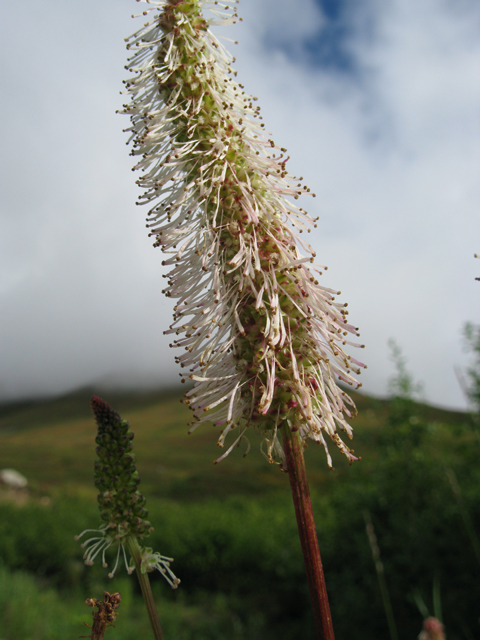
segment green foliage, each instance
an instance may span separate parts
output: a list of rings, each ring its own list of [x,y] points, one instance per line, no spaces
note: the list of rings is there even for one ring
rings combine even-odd
[[[18,508],[14,504],[6,503],[0,505],[0,560],[11,569],[28,571],[39,577],[46,579],[54,586],[74,587],[83,573],[83,567],[78,553],[79,545],[72,539],[84,522],[85,513],[87,512],[99,519],[93,508],[73,499],[65,502],[58,502],[45,506],[34,504]]]
[[[467,323],[464,327],[464,336],[466,348],[473,355],[473,363],[467,371],[469,380],[469,384],[466,390],[468,396],[478,420],[480,417],[480,326],[472,323]]]
[[[64,591],[60,593],[51,588],[46,588],[42,582],[25,572],[12,572],[0,566],[0,637],[10,640],[62,640],[69,638],[89,637],[90,629],[84,626],[92,624],[92,609],[83,604],[86,596]],[[178,640],[223,640],[227,636],[233,640],[244,638],[242,627],[231,613],[226,599],[217,594],[192,606],[185,603],[181,596],[177,602],[160,603],[160,613],[166,637]],[[132,593],[133,579],[116,580],[115,589],[121,593],[122,598],[114,628],[106,629],[105,640],[130,640],[134,638],[151,638],[151,629],[144,611],[143,600]],[[103,591],[100,586],[93,595],[99,599],[103,597]],[[237,633],[231,629],[240,629]]]
[[[391,342],[395,372],[389,384],[392,396],[378,442],[382,454],[371,467],[360,469],[357,485],[347,487],[346,483],[334,489],[332,497],[336,513],[350,513],[349,534],[341,540],[355,550],[355,558],[351,557],[357,579],[354,591],[344,583],[339,591],[351,595],[348,624],[344,625],[342,616],[336,621],[336,630],[339,637],[347,636],[357,615],[357,628],[370,629],[370,637],[387,637],[386,619],[380,603],[380,591],[371,580],[373,576],[373,561],[364,541],[351,532],[362,529],[362,510],[368,510],[374,524],[400,637],[416,637],[422,621],[415,602],[417,594],[430,594],[433,580],[443,582],[441,597],[449,639],[476,637],[480,631],[478,620],[473,612],[475,607],[469,596],[477,592],[480,573],[474,563],[475,559],[468,532],[463,525],[459,504],[452,492],[445,470],[447,465],[457,468],[464,487],[468,487],[468,506],[462,497],[464,509],[475,516],[472,522],[476,532],[480,529],[478,504],[480,481],[477,465],[464,466],[470,461],[461,437],[453,437],[455,432],[428,418],[428,408],[414,401],[414,396],[421,392],[421,386],[415,383],[397,346]],[[356,594],[373,594],[376,600],[365,603],[367,612],[362,620]],[[471,453],[472,438],[462,438],[468,442],[467,449]]]
[[[316,447],[308,447],[307,460],[319,538],[337,639],[354,637],[382,640],[389,635],[362,512],[368,509],[374,525],[400,638],[416,638],[423,620],[415,602],[419,595],[431,610],[433,581],[438,578],[448,640],[479,637],[478,606],[480,574],[460,509],[444,470],[449,467],[456,473],[464,507],[476,532],[480,531],[478,448],[472,431],[454,428],[468,417],[439,410],[415,402],[416,387],[402,359],[391,401],[377,401],[358,396],[359,416],[355,439],[363,460],[349,468],[338,458],[338,471],[325,473],[323,459]],[[287,476],[267,465],[255,449],[245,461],[240,455],[213,467],[212,433],[186,439],[174,398],[137,408],[126,414],[136,432],[139,471],[148,478],[149,519],[155,527],[150,545],[175,559],[172,568],[183,581],[176,592],[151,574],[166,638],[178,640],[270,640],[276,637],[314,639],[313,624]],[[86,597],[101,597],[103,590],[122,592],[123,599],[116,629],[107,630],[107,638],[149,637],[149,627],[135,580],[120,571],[110,582],[99,564],[85,568],[74,535],[98,524],[98,512],[92,480],[95,427],[78,419],[4,435],[3,462],[12,454],[36,487],[24,507],[0,502],[0,558],[5,568],[0,577],[0,622],[5,611],[13,611],[21,588],[30,596],[32,617],[29,628],[0,627],[0,637],[10,639],[76,637],[89,634],[82,624],[91,620],[91,611],[83,603]],[[73,470],[63,461],[80,436],[88,451]],[[32,460],[48,446],[55,452],[46,468],[35,472]],[[75,475],[82,464],[92,488],[83,487],[83,475]],[[49,492],[52,502],[42,505],[37,497]],[[54,478],[71,479],[60,491]],[[72,626],[55,627],[57,617]],[[20,587],[7,591],[16,579]]]
[[[415,383],[411,374],[407,371],[406,364],[406,360],[403,355],[401,349],[392,338],[388,343],[391,350],[391,359],[394,363],[395,369],[394,375],[389,378],[388,387],[390,393],[393,399],[413,400],[414,396],[420,393],[423,387],[420,383]]]
[[[75,624],[70,615],[66,615],[67,609],[62,602],[57,592],[52,589],[42,589],[29,574],[17,572],[12,574],[4,568],[0,566],[0,637],[12,640],[22,640],[29,639],[56,640],[60,638],[73,637],[74,630],[81,631],[80,623],[75,630]]]
[[[407,371],[405,359],[400,348],[393,340],[389,340],[389,346],[392,352],[391,357],[395,367],[395,374],[389,379],[388,388],[391,396],[387,420],[389,426],[393,428],[394,434],[390,428],[388,435],[390,439],[390,447],[400,448],[404,445],[413,445],[413,439],[418,444],[425,426],[416,414],[417,409],[414,398],[422,392],[423,386],[419,383],[415,383],[411,374]]]
[[[451,640],[461,640],[460,623],[478,633],[476,610],[479,574],[457,507],[444,472],[425,460],[396,458],[381,464],[377,472],[357,474],[353,482],[339,484],[328,497],[314,495],[314,506],[337,638],[348,637],[356,630],[372,640],[387,637],[387,629],[363,517],[363,509],[369,509],[377,535],[400,637],[416,637],[422,621],[413,598],[415,589],[428,601],[435,572],[440,574],[445,621]],[[252,640],[280,637],[314,638],[307,588],[292,507],[287,496],[261,501],[243,497],[187,505],[166,501],[153,501],[150,517],[158,525],[152,536],[152,545],[175,558],[173,569],[183,582],[176,593],[152,573],[154,592],[162,610],[162,622],[177,639],[230,637]],[[91,568],[80,564],[81,551],[76,544],[70,545],[70,529],[96,515],[90,503],[70,505],[67,501],[57,504],[55,519],[35,506],[0,508],[2,553],[12,569],[28,563],[45,584],[56,585],[62,594],[77,591],[77,603],[106,590],[124,592],[128,586],[135,591],[132,613],[122,609],[125,618],[143,614],[135,581],[121,573],[109,582],[98,564]],[[479,493],[464,493],[466,507],[474,515]],[[474,527],[480,529],[480,518],[475,514]],[[33,530],[28,538],[21,524]]]

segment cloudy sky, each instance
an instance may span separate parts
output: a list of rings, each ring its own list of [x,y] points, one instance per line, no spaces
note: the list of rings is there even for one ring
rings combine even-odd
[[[440,406],[465,406],[454,368],[467,366],[468,358],[462,350],[461,328],[467,320],[479,322],[480,264],[472,255],[480,250],[480,81],[480,4],[473,0],[243,0],[238,9],[244,21],[224,31],[240,43],[234,47],[238,77],[248,92],[258,96],[266,126],[277,143],[289,149],[292,174],[302,175],[318,197],[302,204],[321,219],[310,239],[320,262],[330,266],[322,284],[341,290],[367,349],[361,354],[369,369],[361,374],[365,391],[383,395],[392,369],[387,342],[393,337],[402,348],[415,379],[424,383],[424,398]],[[162,254],[150,246],[141,210],[135,208],[136,189],[123,128],[129,126],[126,117],[114,114],[124,100],[120,93],[126,57],[124,38],[137,27],[130,16],[140,6],[132,0],[37,0],[31,3],[3,0],[0,28],[1,101],[0,256],[0,400],[63,392],[94,381],[172,382],[179,376],[163,330],[170,324],[173,303],[162,297]]]

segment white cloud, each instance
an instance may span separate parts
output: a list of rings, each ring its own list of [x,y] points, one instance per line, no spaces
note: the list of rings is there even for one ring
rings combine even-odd
[[[463,400],[452,367],[462,361],[459,334],[465,319],[478,317],[478,293],[475,289],[473,256],[478,240],[479,168],[479,132],[476,116],[480,99],[475,70],[480,60],[480,45],[472,35],[476,6],[465,4],[462,15],[446,4],[434,1],[420,5],[412,2],[368,3],[362,5],[363,14],[352,13],[350,31],[355,37],[347,44],[357,60],[355,77],[305,65],[305,59],[291,60],[277,51],[266,50],[263,67],[253,64],[258,51],[245,50],[242,71],[259,94],[268,128],[274,131],[275,139],[289,147],[295,172],[304,174],[319,197],[308,208],[321,216],[318,230],[312,240],[320,255],[331,267],[328,278],[331,286],[340,286],[350,304],[353,322],[361,326],[369,368],[364,377],[367,390],[385,393],[389,371],[386,342],[393,335],[404,348],[414,374],[425,381],[427,397],[438,403],[461,404]]]
[[[300,3],[293,3],[289,0],[261,0],[257,2],[242,2],[239,6],[239,14],[247,23],[247,27],[251,34],[251,41],[256,47],[261,43],[270,47],[274,46],[293,47],[295,51],[300,48],[304,40],[315,35],[324,26],[326,21],[318,4],[313,0],[305,0]],[[242,46],[246,45],[242,41]]]
[[[401,0],[352,2],[344,16],[347,38],[343,44],[355,60],[354,73],[313,65],[302,44],[322,32],[326,20],[314,2],[242,0],[239,10],[245,21],[225,31],[240,43],[235,49],[240,80],[251,94],[258,95],[267,128],[291,154],[291,171],[303,175],[318,197],[303,204],[321,220],[312,240],[320,261],[330,265],[324,283],[340,288],[367,347],[362,355],[370,367],[363,377],[367,391],[384,393],[391,370],[386,343],[393,336],[403,348],[415,377],[425,382],[427,398],[440,404],[461,405],[462,399],[452,367],[463,362],[459,332],[464,321],[478,318],[479,283],[473,253],[479,250],[479,85],[478,3],[471,1]],[[130,1],[70,4],[54,0],[39,0],[34,6],[8,2],[0,28],[5,96],[2,106],[2,194],[0,202],[0,287],[2,362],[0,397],[61,390],[111,374],[147,370],[177,378],[172,354],[162,333],[170,321],[172,303],[162,297],[161,254],[152,249],[143,224],[143,212],[134,209],[136,190],[121,130],[128,122],[117,115],[125,57],[123,38],[134,28],[128,17],[139,5]]]

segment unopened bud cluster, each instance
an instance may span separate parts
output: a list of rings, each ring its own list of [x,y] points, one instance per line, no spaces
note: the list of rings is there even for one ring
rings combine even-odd
[[[121,535],[120,541],[131,535],[140,538],[149,533],[151,526],[147,519],[148,513],[144,506],[146,501],[143,495],[137,490],[140,480],[135,464],[135,456],[132,452],[132,443],[134,435],[129,427],[129,423],[121,418],[110,406],[98,397],[93,397],[91,404],[98,426],[97,442],[96,452],[99,459],[95,461],[94,482],[99,491],[98,500],[102,520],[112,529],[116,529]]]
[[[137,541],[148,535],[153,529],[147,518],[148,512],[145,508],[145,498],[137,489],[140,480],[135,464],[135,457],[132,451],[132,443],[134,435],[130,430],[129,424],[103,400],[94,395],[91,405],[98,427],[96,451],[98,458],[95,462],[94,482],[99,491],[98,498],[101,518],[104,524],[97,530],[87,530],[75,538],[79,540],[85,533],[97,534],[83,543],[85,564],[93,565],[95,558],[101,554],[103,567],[107,567],[105,553],[113,545],[119,546],[115,565],[109,576],[113,578],[121,553],[129,574],[133,572],[134,566],[127,561],[126,546],[133,540]],[[150,548],[140,548],[141,560],[141,569],[143,573],[159,570],[173,588],[177,587],[180,582],[170,570],[171,559],[161,555]]]

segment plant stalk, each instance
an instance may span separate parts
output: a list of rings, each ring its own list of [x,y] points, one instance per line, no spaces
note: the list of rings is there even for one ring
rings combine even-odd
[[[467,509],[455,473],[451,468],[445,470],[452,488],[462,518],[475,555],[480,565],[480,543],[471,519]]]
[[[302,446],[301,439],[298,432],[292,432],[285,424],[283,444],[292,494],[309,589],[318,640],[334,640],[334,632],[317,536]]]
[[[393,613],[391,602],[385,577],[383,564],[381,560],[379,547],[370,514],[368,511],[364,511],[364,517],[366,526],[366,530],[378,579],[382,600],[389,629],[391,640],[398,640],[398,633]]]
[[[136,571],[152,628],[154,634],[155,640],[165,640],[153,596],[148,575],[148,573],[142,573],[141,568],[141,549],[137,539],[131,536],[128,541],[128,547],[134,562]]]

